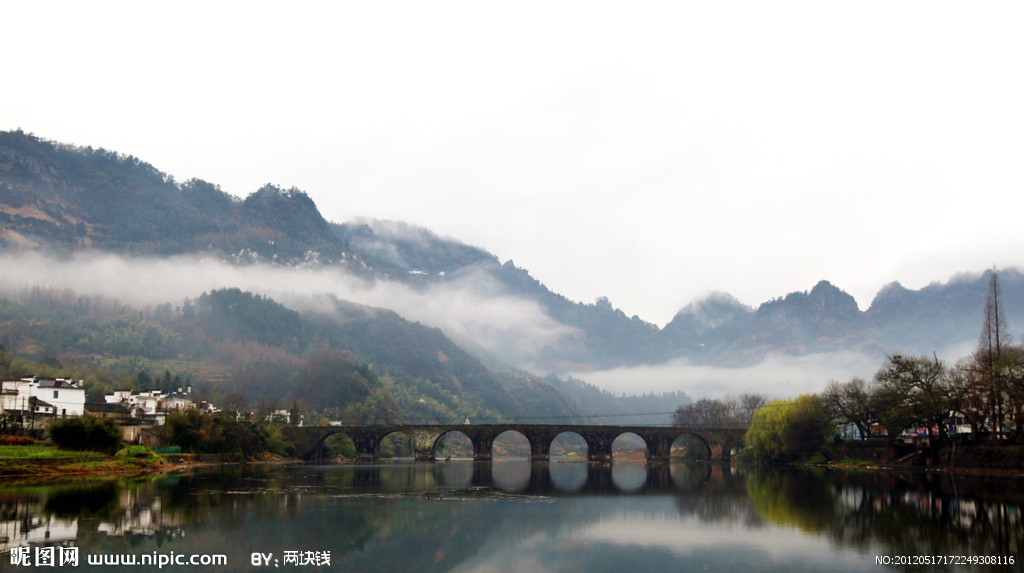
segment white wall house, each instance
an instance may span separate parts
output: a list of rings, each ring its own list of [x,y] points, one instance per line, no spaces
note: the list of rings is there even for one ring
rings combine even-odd
[[[109,404],[118,404],[124,406],[132,417],[158,424],[163,424],[167,414],[178,411],[200,407],[206,411],[215,412],[215,408],[205,403],[198,406],[189,398],[189,392],[184,392],[180,390],[176,392],[166,393],[159,390],[141,391],[120,390],[104,397],[105,402]]]
[[[0,410],[20,416],[41,417],[63,417],[84,415],[85,391],[81,381],[75,382],[71,379],[30,377],[15,381],[4,381],[0,390]]]

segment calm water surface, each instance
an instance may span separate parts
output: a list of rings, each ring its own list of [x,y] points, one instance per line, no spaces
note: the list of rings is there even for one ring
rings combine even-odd
[[[450,463],[236,468],[168,478],[79,485],[0,484],[0,570],[29,570],[11,564],[10,552],[18,547],[78,547],[80,571],[156,570],[152,567],[89,565],[88,556],[141,556],[226,554],[228,566],[162,567],[166,571],[252,571],[262,569],[345,571],[445,572],[846,571],[883,570],[875,556],[951,555],[1013,557],[1015,565],[984,567],[967,565],[891,567],[919,571],[1019,571],[1024,532],[1021,479],[954,477],[941,472],[920,474],[811,472],[794,470],[747,470],[715,465],[648,466],[622,463],[601,467],[578,463],[497,461],[492,463],[454,462]]]

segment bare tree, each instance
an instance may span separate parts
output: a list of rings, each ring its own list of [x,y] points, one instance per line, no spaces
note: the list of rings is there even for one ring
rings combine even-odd
[[[236,416],[244,412],[250,400],[245,396],[236,392],[225,394],[221,401],[221,406],[223,411]]]
[[[751,421],[755,412],[766,405],[768,401],[766,395],[746,393],[740,396],[739,403],[740,410],[738,414],[738,420],[740,423],[749,424]]]
[[[673,425],[680,426],[719,425],[749,424],[754,412],[768,401],[765,396],[754,394],[743,394],[739,400],[727,396],[721,399],[702,398],[693,403],[678,407],[673,415]]]
[[[993,268],[991,274],[988,293],[984,310],[984,320],[978,348],[975,353],[974,368],[975,372],[971,379],[975,386],[974,390],[978,394],[985,397],[987,418],[993,432],[993,439],[1001,435],[1004,416],[1004,398],[1010,384],[1007,360],[1012,357],[1006,356],[1010,338],[1007,332],[1008,327],[1000,298],[1001,290],[999,286],[997,269]]]
[[[821,395],[833,420],[845,424],[851,424],[857,428],[863,438],[869,437],[871,425],[878,419],[867,383],[862,378],[854,378],[844,384],[836,381],[830,381]]]

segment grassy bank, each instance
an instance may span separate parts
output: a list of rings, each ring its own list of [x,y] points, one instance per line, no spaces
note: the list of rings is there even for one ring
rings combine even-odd
[[[161,456],[155,454],[147,448],[136,446],[122,450],[113,456],[98,452],[61,450],[51,445],[38,444],[34,445],[0,445],[0,478],[29,476],[52,477],[79,475],[102,475],[146,473],[171,469],[176,467]]]
[[[1024,476],[1024,446],[1016,444],[944,444],[931,448],[920,448],[907,444],[894,445],[881,442],[864,441],[840,444],[834,447],[832,459],[825,465],[843,470],[908,469],[982,475],[1005,475]]]
[[[17,459],[21,460],[28,459],[46,459],[53,460],[69,458],[90,457],[101,457],[105,455],[98,452],[87,452],[63,450],[50,445],[41,445],[0,445],[0,460]]]

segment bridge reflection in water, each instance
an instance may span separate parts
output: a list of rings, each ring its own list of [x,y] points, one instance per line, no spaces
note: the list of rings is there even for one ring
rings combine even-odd
[[[379,446],[384,438],[393,434],[403,434],[409,437],[417,461],[435,461],[435,446],[443,435],[456,432],[466,435],[472,443],[474,461],[491,461],[494,441],[499,435],[509,431],[518,432],[529,441],[531,450],[530,459],[534,461],[549,461],[551,443],[556,437],[567,433],[579,435],[587,445],[587,462],[606,463],[612,459],[612,442],[623,434],[635,434],[646,442],[648,462],[664,463],[669,461],[672,444],[683,436],[694,436],[705,446],[711,460],[728,460],[731,448],[740,443],[746,430],[746,426],[686,426],[682,427],[540,424],[498,424],[450,425],[354,425],[300,427],[287,427],[282,429],[285,436],[296,446],[296,456],[309,460],[319,460],[326,438],[336,434],[345,434],[354,444],[358,461],[373,462],[379,460]]]
[[[489,462],[456,461],[436,463],[426,476],[422,464],[402,463],[364,464],[351,466],[353,479],[344,486],[350,494],[370,493],[407,494],[420,492],[429,497],[451,498],[484,495],[494,491],[510,494],[554,496],[565,495],[652,495],[717,490],[732,482],[738,469],[726,464],[702,463],[645,464],[641,461],[609,464],[594,464],[561,461],[537,462],[521,459],[513,459]]]

